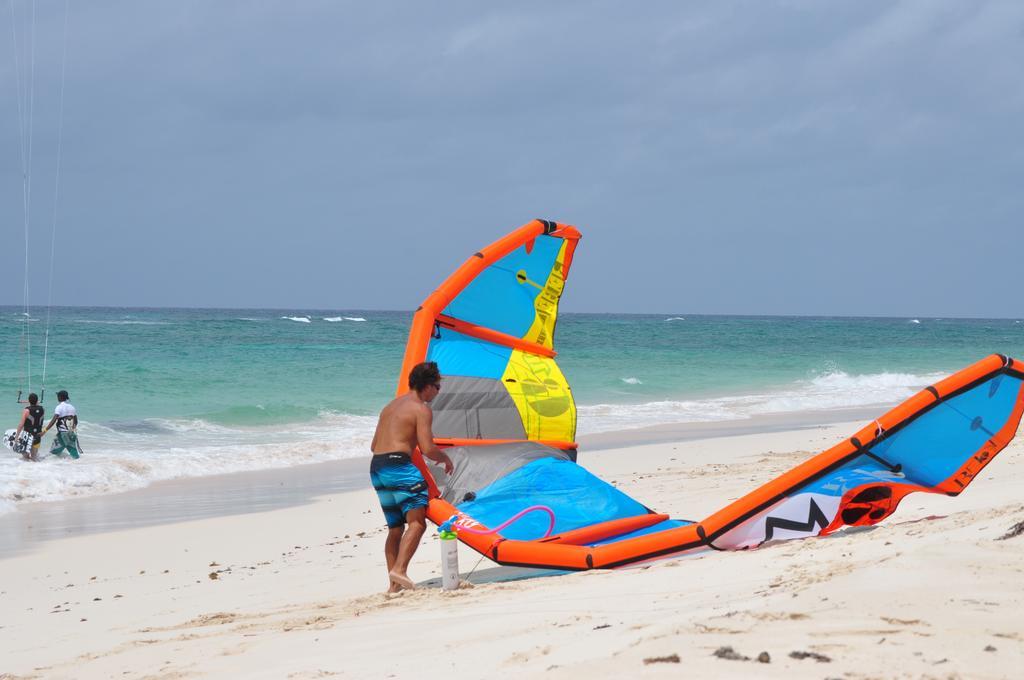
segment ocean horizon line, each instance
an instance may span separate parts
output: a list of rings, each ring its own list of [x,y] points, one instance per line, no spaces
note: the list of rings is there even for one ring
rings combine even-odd
[[[1013,321],[1023,319],[1024,315],[1010,316],[968,316],[928,314],[866,315],[858,314],[762,314],[748,313],[657,311],[646,312],[624,311],[573,311],[562,309],[559,315],[650,317],[664,316],[686,321],[687,317],[700,318],[783,319],[905,320],[912,319],[971,321]],[[269,312],[351,312],[399,314],[415,314],[415,309],[370,308],[358,307],[316,307],[294,306],[282,307],[182,306],[96,305],[50,305],[49,310],[108,310],[145,312],[150,311]],[[24,304],[0,304],[0,310],[12,310],[16,312],[25,309]],[[45,304],[31,305],[27,308],[31,310],[48,309]]]

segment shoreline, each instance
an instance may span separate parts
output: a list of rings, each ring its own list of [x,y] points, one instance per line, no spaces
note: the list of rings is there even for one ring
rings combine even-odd
[[[365,457],[290,466],[156,481],[142,488],[118,492],[20,504],[15,511],[0,515],[0,561],[30,550],[39,543],[57,539],[217,517],[264,512],[310,504],[319,496],[368,488]],[[631,447],[811,429],[835,423],[868,421],[888,406],[766,414],[740,420],[680,423],[598,433],[579,437],[581,463],[586,465],[590,453]]]
[[[661,424],[623,430],[617,430],[591,434],[577,437],[581,452],[688,441],[753,434],[802,430],[825,425],[863,421],[869,422],[895,406],[895,402],[855,407],[761,414],[742,419]]]

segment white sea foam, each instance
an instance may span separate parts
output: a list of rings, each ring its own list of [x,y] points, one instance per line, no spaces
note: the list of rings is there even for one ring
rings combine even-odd
[[[626,430],[661,424],[689,422],[708,422],[740,419],[745,417],[734,412],[724,401],[714,400],[686,400],[682,401],[661,401],[638,404],[611,404],[577,405],[578,425],[578,435],[620,430]]]
[[[241,321],[256,322],[260,322],[268,320],[264,318],[243,317],[239,317],[236,319]]]
[[[623,383],[631,385],[639,385],[643,384],[639,378],[633,377],[624,377],[620,378]]]
[[[665,321],[686,321],[685,317],[669,317],[671,318],[666,318]]]
[[[333,322],[339,322],[343,321],[343,317],[323,317],[322,321]]]
[[[365,322],[366,320],[365,318],[359,317],[343,317],[344,319],[348,321],[359,322]]]
[[[11,511],[20,503],[119,492],[143,487],[159,480],[235,472],[247,470],[280,468],[300,464],[366,456],[376,421],[375,417],[323,412],[312,422],[284,427],[233,428],[198,420],[149,420],[141,427],[126,430],[83,422],[79,430],[84,454],[78,461],[47,456],[39,463],[24,462],[12,454],[0,455],[0,513]]]
[[[148,326],[169,325],[173,325],[172,322],[162,321],[128,320],[95,320],[80,319],[72,321],[75,323],[89,324],[106,325],[133,325]]]
[[[292,466],[298,464],[365,456],[376,424],[375,416],[358,416],[324,410],[309,422],[278,426],[242,427],[226,426],[199,419],[155,419],[119,424],[82,423],[80,435],[86,455],[77,461],[48,457],[41,463],[24,463],[12,454],[0,455],[0,513],[13,510],[20,503],[117,492],[143,487],[158,480]],[[740,420],[760,414],[879,405],[879,412],[945,376],[941,374],[882,373],[858,375],[835,370],[762,393],[685,400],[666,400],[637,404],[579,404],[579,434],[629,429],[659,424]]]
[[[669,400],[636,404],[613,404],[577,405],[579,434],[585,434],[685,422],[709,422],[746,419],[761,414],[824,410],[879,405],[880,409],[908,398],[928,385],[945,377],[944,373],[921,375],[894,373],[855,375],[837,370],[769,392],[693,400]]]
[[[283,319],[301,323],[311,323],[311,319],[309,317],[289,316],[282,316],[281,319]]]
[[[197,434],[201,435],[218,434],[229,435],[238,431],[233,428],[213,423],[200,419],[176,420],[172,419],[153,418],[142,421],[151,425],[156,432],[166,432],[178,434]]]
[[[875,404],[894,403],[908,398],[928,385],[945,377],[944,373],[921,375],[898,373],[885,373],[861,375],[850,375],[841,371],[834,371],[805,382],[797,383],[794,388],[777,392],[760,405],[755,412],[760,413],[785,412],[853,407]]]
[[[360,317],[336,316],[338,317],[323,317],[323,321],[334,322],[350,321],[353,322],[365,322],[367,319]]]
[[[918,319],[912,319],[908,321],[910,322],[908,323],[915,324],[919,324],[922,322]]]

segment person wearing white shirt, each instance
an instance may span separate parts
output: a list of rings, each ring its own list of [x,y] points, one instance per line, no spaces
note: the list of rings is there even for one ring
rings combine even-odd
[[[57,434],[51,446],[50,453],[54,455],[60,455],[66,451],[74,460],[79,458],[81,448],[78,441],[77,433],[78,418],[76,408],[70,403],[68,392],[61,389],[57,394],[58,403],[50,422],[44,430],[43,435],[47,432],[56,424]]]

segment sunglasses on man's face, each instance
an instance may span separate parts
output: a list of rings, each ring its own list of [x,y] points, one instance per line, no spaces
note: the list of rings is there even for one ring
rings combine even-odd
[[[439,382],[435,383],[434,382],[433,386],[436,390],[440,391],[441,389],[441,383]]]

